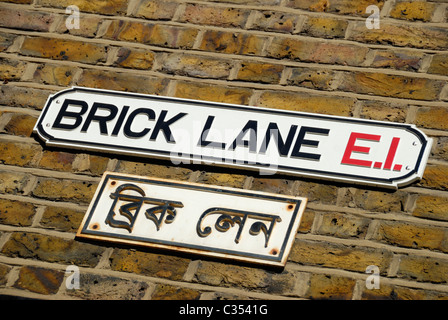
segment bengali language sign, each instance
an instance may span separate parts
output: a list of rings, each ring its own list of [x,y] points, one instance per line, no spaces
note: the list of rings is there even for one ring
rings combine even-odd
[[[285,264],[299,225],[307,200],[306,198],[266,193],[254,191],[150,178],[105,172],[77,234],[78,238],[101,240],[173,250],[263,264],[281,266]]]

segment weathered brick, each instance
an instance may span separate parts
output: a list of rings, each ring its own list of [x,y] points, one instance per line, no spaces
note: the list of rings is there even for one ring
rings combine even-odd
[[[229,77],[232,66],[231,61],[215,58],[211,58],[202,56],[185,54],[174,53],[169,55],[163,62],[161,69],[162,72],[192,77],[221,79],[225,79]]]
[[[4,142],[0,144],[0,163],[12,165],[23,166],[31,166],[33,162],[35,156],[40,153],[41,147],[37,145],[15,142]]]
[[[429,68],[427,72],[430,73],[435,74],[439,74],[443,75],[448,76],[448,54],[444,53],[440,53],[442,54],[435,54],[432,58]]]
[[[322,215],[322,220],[321,224],[317,230],[317,234],[327,235],[342,238],[364,238],[371,220],[367,218],[359,217],[354,216],[341,213],[326,213]]]
[[[318,113],[347,116],[350,116],[356,100],[352,98],[334,96],[314,95],[306,93],[298,92],[293,93],[289,92],[275,91],[264,91],[261,96],[257,105],[265,107],[298,111]]]
[[[32,292],[48,295],[57,293],[62,282],[64,277],[64,272],[60,271],[43,268],[29,266],[25,266],[20,269],[19,277],[13,286],[16,288],[28,290]]]
[[[222,263],[201,261],[192,281],[214,286],[242,288],[248,290],[254,290],[277,294],[285,293],[290,294],[295,294],[298,275],[288,271],[284,271],[280,273],[274,273],[255,268],[226,264]]]
[[[229,103],[247,105],[252,94],[252,89],[220,86],[198,83],[178,81],[176,87],[175,92],[175,96],[182,98],[199,100]]]
[[[436,139],[434,139],[433,146],[431,156],[435,158],[444,160],[448,160],[448,137],[439,137]]]
[[[252,23],[248,28],[251,29],[266,31],[270,31],[286,33],[292,33],[296,25],[299,20],[299,16],[295,14],[289,14],[284,12],[268,11],[256,11],[255,16]]]
[[[289,261],[306,265],[315,265],[324,267],[335,268],[365,273],[366,268],[370,265],[377,265],[382,273],[386,272],[392,260],[393,254],[387,250],[356,246],[350,246],[339,244],[334,244],[326,242],[320,242],[296,239],[289,257]]]
[[[306,20],[302,28],[301,33],[314,37],[325,38],[344,38],[348,23],[346,20],[337,19],[329,17],[315,17],[309,16]]]
[[[66,232],[76,232],[80,225],[85,214],[85,211],[76,210],[59,207],[49,206],[51,207],[46,207],[42,217],[39,222],[42,227]]]
[[[379,50],[375,51],[374,59],[370,67],[389,68],[400,70],[411,71],[418,71],[421,65],[424,54],[422,53],[408,52],[404,52],[395,50],[391,50]]]
[[[204,25],[210,25],[224,27],[239,27],[241,28],[245,25],[251,10],[231,7],[219,7],[211,5],[191,4],[187,4],[185,9],[178,21]]]
[[[416,281],[420,281],[444,284],[448,282],[448,260],[444,259],[414,255],[407,255],[401,257],[399,266],[397,274],[398,277],[409,279]]]
[[[27,175],[24,174],[8,172],[4,171],[0,171],[0,193],[13,194],[18,194],[22,193],[22,191],[29,179]]]
[[[363,118],[375,120],[396,122],[405,123],[408,108],[407,105],[371,100],[365,100],[361,102],[361,110],[360,117]]]
[[[436,227],[425,225],[419,225],[411,223],[398,221],[380,221],[377,231],[373,238],[376,240],[384,242],[393,245],[413,248],[437,250],[448,252],[448,231],[441,227]]]
[[[322,299],[351,300],[355,286],[356,280],[350,278],[332,275],[318,274],[312,274],[310,280],[310,285],[305,297],[311,299]]]
[[[266,83],[276,84],[280,81],[284,66],[275,64],[254,62],[243,62],[238,72],[236,79],[237,80]]]
[[[103,37],[108,39],[128,41],[137,42],[152,45],[174,48],[192,48],[196,37],[198,33],[198,30],[194,28],[179,26],[173,26],[149,23],[143,23],[131,21],[114,20],[112,21]]]
[[[66,294],[73,297],[88,300],[141,300],[143,297],[148,286],[146,283],[134,280],[130,280],[114,277],[97,275],[93,274],[81,273],[79,281],[81,285],[80,288],[74,289],[67,289]]]
[[[283,194],[290,194],[293,183],[293,182],[294,181],[290,180],[275,178],[254,178],[252,185],[252,189],[265,192]]]
[[[198,183],[203,183],[222,186],[227,186],[231,187],[242,188],[246,179],[246,176],[237,174],[218,173],[212,172],[201,172],[201,173],[197,180]]]
[[[430,2],[416,1],[407,1],[403,2],[396,3],[389,15],[393,18],[409,20],[418,20],[427,22],[430,21],[433,14],[436,8],[435,4]]]
[[[77,26],[76,28],[72,27],[68,30],[66,23],[61,23],[56,30],[56,32],[61,33],[68,33],[72,35],[80,36],[89,38],[93,38],[97,35],[98,29],[104,18],[100,17],[90,16],[82,14],[80,17],[79,29]],[[67,21],[68,17],[67,15],[64,21]]]
[[[97,1],[81,0],[37,0],[37,4],[43,6],[62,8],[64,9],[69,6],[72,5],[78,6],[81,11],[96,13],[110,15],[115,15],[119,14],[123,15],[126,14],[128,0],[101,0]]]
[[[7,282],[7,275],[10,271],[12,268],[10,266],[3,264],[0,263],[0,285],[2,286],[6,284]],[[1,232],[0,234],[1,236]]]
[[[173,1],[157,0],[144,0],[139,2],[140,3],[134,16],[150,19],[157,20],[170,20],[173,18],[179,3]]]
[[[55,151],[51,151],[43,150],[43,154],[38,166],[42,168],[55,170],[60,171],[66,171],[70,172],[72,169],[73,162],[77,154],[64,152]]]
[[[403,47],[413,47],[423,49],[444,49],[448,48],[448,29],[446,28],[428,26],[424,25],[394,24],[381,21],[381,29],[367,29],[364,21],[361,22],[354,22],[350,33],[347,38],[349,40],[378,44],[393,45]]]
[[[0,26],[15,29],[27,30],[48,32],[51,25],[55,19],[55,14],[37,12],[35,11],[20,9],[15,9],[6,7],[2,7],[0,10],[0,15],[2,18],[0,21]]]
[[[50,90],[37,89],[31,88],[25,88],[16,86],[2,85],[0,88],[0,104],[15,107],[27,107],[40,110],[44,107],[45,104],[49,95],[54,92]]]
[[[296,188],[295,193],[298,197],[299,196],[308,198],[308,202],[320,203],[329,204],[336,204],[337,197],[337,193],[338,187],[328,184],[301,181]]]
[[[419,184],[425,187],[433,189],[446,190],[448,189],[448,165],[437,164],[437,165],[430,164],[426,166],[424,174],[422,179]]]
[[[68,180],[69,179],[61,180],[49,178],[40,178],[37,183],[37,184],[32,193],[35,197],[48,199],[53,200],[60,200],[65,201],[89,203],[92,198],[97,186],[97,183],[88,182],[84,181]]]
[[[2,32],[0,32],[0,52],[5,51],[13,42],[16,36],[15,35]]]
[[[173,285],[165,284],[158,284],[155,289],[151,297],[151,300],[199,300],[201,293],[200,291],[194,289],[178,287]]]
[[[385,192],[370,190],[365,190],[352,188],[348,188],[345,193],[340,205],[350,207],[361,208],[365,210],[381,212],[398,212],[403,210],[406,202],[407,196],[405,192],[398,191],[392,192]]]
[[[417,110],[416,117],[414,121],[415,124],[420,127],[433,129],[448,130],[448,121],[445,120],[448,118],[448,108],[435,106],[433,107],[419,107]]]
[[[127,68],[149,70],[147,69],[151,69],[154,63],[155,55],[153,51],[134,49],[121,47],[117,54],[117,60],[115,61],[115,65]]]
[[[31,259],[36,259],[48,262],[52,262],[70,264],[74,264],[78,266],[85,266],[92,267],[96,266],[99,261],[101,255],[105,249],[96,245],[84,243],[74,240],[62,239],[54,236],[44,235],[35,233],[17,232],[12,234],[8,241],[4,244],[1,253],[9,257],[15,257]]]
[[[448,294],[444,292],[440,292],[432,290],[417,289],[387,284],[381,283],[379,289],[365,289],[362,293],[361,299],[364,300],[424,300],[444,300],[448,299]]]
[[[316,40],[276,37],[267,49],[267,53],[268,57],[280,59],[286,58],[306,62],[358,66],[363,63],[369,50],[368,48],[356,45],[348,44],[338,44],[331,42],[325,42]]]
[[[89,173],[96,176],[101,175],[106,171],[109,162],[109,158],[107,158],[102,156],[83,154],[78,155],[73,164],[73,168],[78,172]]]
[[[199,48],[201,50],[231,54],[250,55],[261,55],[264,43],[268,39],[266,37],[245,33],[237,33],[222,31],[209,30],[204,33],[202,41]]]
[[[11,81],[15,81],[20,80],[21,77],[24,72],[26,67],[26,63],[16,60],[1,58],[0,59],[0,81],[6,82]]]
[[[437,100],[445,82],[441,80],[428,79],[424,78],[395,75],[391,75],[382,73],[366,72],[346,72],[342,78],[343,80],[337,89],[363,94],[367,94],[391,97],[400,98],[404,98],[422,100]]]
[[[381,9],[384,4],[384,0],[362,0],[354,2],[349,0],[336,0],[332,1],[326,0],[290,0],[287,2],[287,6],[290,7],[312,11],[319,12],[328,12],[340,14],[345,14],[365,16],[366,14],[366,8],[370,5],[376,5]]]
[[[321,90],[330,90],[332,82],[336,76],[337,72],[330,70],[325,69],[303,68],[293,68],[290,76],[288,80],[288,85],[292,85],[297,86],[309,88]]]
[[[416,201],[416,205],[413,214],[414,216],[431,219],[441,220],[448,221],[448,198],[444,197],[429,195],[419,195]]]
[[[13,114],[11,118],[4,128],[4,132],[8,134],[19,136],[23,136],[30,137],[32,133],[35,124],[37,120],[37,118],[33,116],[25,114]]]
[[[129,161],[120,161],[120,162],[116,170],[120,172],[145,176],[149,176],[169,179],[186,180],[188,179],[192,171],[189,169],[176,166],[168,166]]]
[[[62,86],[68,86],[70,85],[77,70],[77,68],[66,66],[46,64],[37,66],[36,70],[33,76],[33,80],[41,83]]]
[[[33,218],[35,214],[35,208],[32,204],[24,202],[14,201],[9,200],[5,199],[0,199],[0,223],[2,224],[20,226],[29,226],[32,224]]]
[[[313,210],[306,208],[302,216],[302,219],[301,219],[298,231],[300,233],[310,233],[314,222],[315,216],[316,218],[317,213]]]
[[[188,259],[179,257],[139,251],[131,251],[123,249],[115,249],[110,258],[111,269],[117,271],[128,272],[150,276],[164,278],[172,280],[181,280],[188,267],[190,260]]]
[[[24,55],[38,57],[47,58],[57,60],[65,60],[95,64],[99,62],[105,62],[106,59],[107,49],[104,45],[89,43],[81,41],[39,37],[26,37],[20,49],[20,53]]]
[[[100,88],[112,90],[134,92],[150,94],[159,94],[165,90],[169,80],[161,78],[150,76],[137,75],[130,73],[91,69],[85,69],[77,83],[78,85],[87,87]]]

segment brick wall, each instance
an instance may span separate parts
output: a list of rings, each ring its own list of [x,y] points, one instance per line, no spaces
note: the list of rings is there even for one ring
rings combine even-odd
[[[50,299],[287,299],[291,298],[328,299],[448,299],[448,2],[443,0],[421,1],[367,0],[214,0],[127,0],[99,1],[71,0],[1,0],[0,9],[0,295]],[[47,148],[31,132],[48,95],[73,85],[161,95],[415,124],[435,141],[423,179],[403,189],[391,191],[282,176],[260,176],[251,172],[230,170],[209,166],[175,166],[170,162]],[[75,240],[75,234],[104,170],[307,197],[309,202],[286,267],[278,270],[140,249],[128,249],[102,243],[88,243]],[[80,268],[80,289],[66,289],[66,268],[72,264]],[[68,29],[66,8],[71,4],[80,8],[80,28]],[[380,29],[367,29],[368,5],[376,5],[380,10]],[[380,272],[380,289],[368,289],[366,267],[376,265]]]

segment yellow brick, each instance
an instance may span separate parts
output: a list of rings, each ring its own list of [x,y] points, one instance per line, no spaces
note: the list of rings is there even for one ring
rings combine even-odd
[[[295,93],[276,91],[265,91],[261,96],[258,104],[259,106],[272,108],[308,112],[347,116],[351,115],[352,109],[356,101],[356,100],[352,98],[332,96],[317,95],[313,95],[306,93]]]
[[[26,37],[20,49],[20,53],[25,55],[60,60],[66,60],[89,63],[105,62],[106,57],[106,47],[102,45],[89,43],[81,41],[57,39],[53,38],[33,37]]]
[[[419,20],[427,22],[431,20],[432,14],[434,13],[436,6],[435,4],[430,2],[416,1],[409,1],[405,2],[400,2],[396,3],[391,12],[390,15],[393,18],[409,20]]]

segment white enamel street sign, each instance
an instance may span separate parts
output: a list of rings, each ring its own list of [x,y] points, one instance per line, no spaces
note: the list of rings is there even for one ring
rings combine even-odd
[[[296,235],[307,200],[305,198],[272,194],[246,190],[211,186],[106,172],[103,176],[88,210],[78,231],[77,237],[173,250],[275,266],[284,266]]]
[[[169,159],[175,164],[193,162],[259,170],[261,174],[284,174],[393,188],[408,185],[422,177],[431,148],[432,140],[413,125],[281,110],[129,93],[76,87],[51,95],[34,129],[48,145],[148,157]]]

